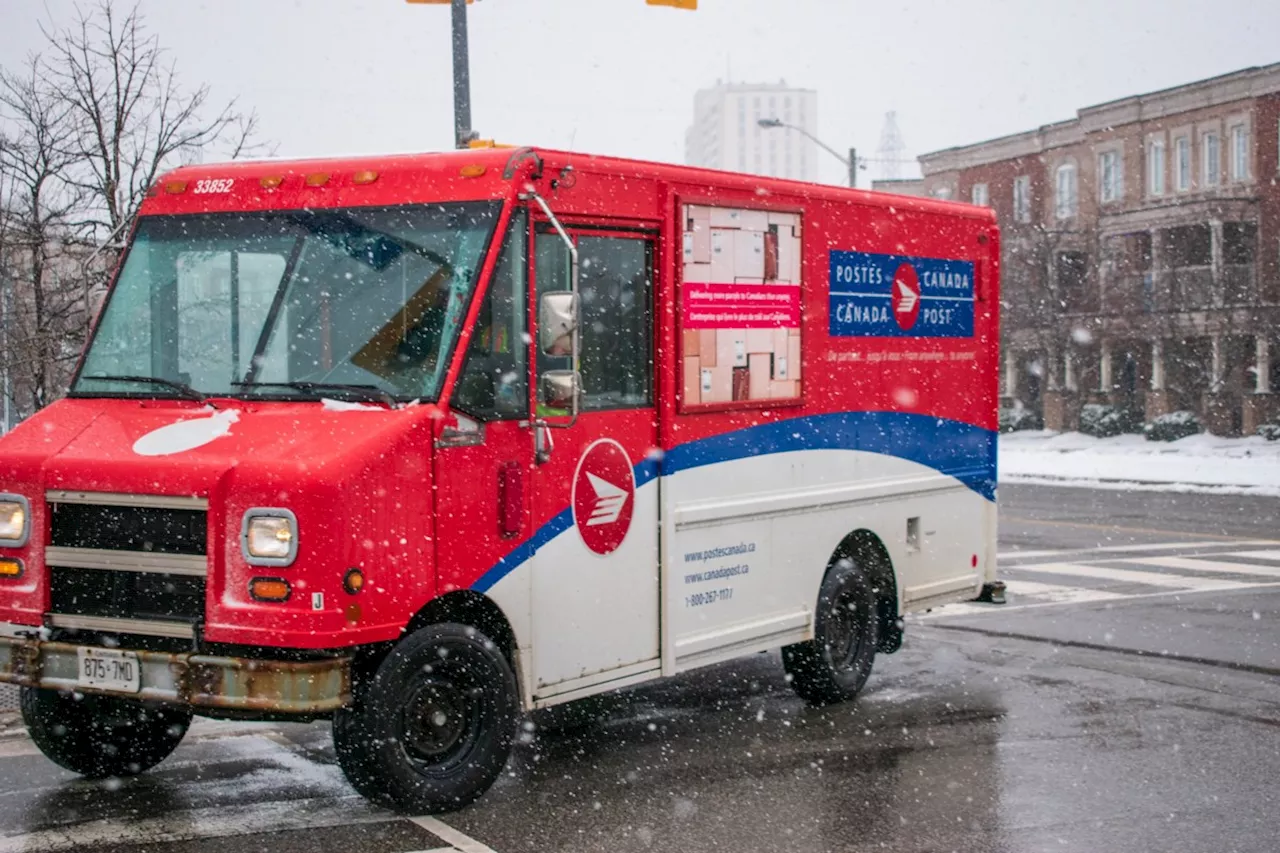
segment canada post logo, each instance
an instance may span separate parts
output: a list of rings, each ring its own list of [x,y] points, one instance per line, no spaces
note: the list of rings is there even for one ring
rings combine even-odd
[[[972,337],[974,329],[974,267],[973,262],[836,250],[829,251],[829,334],[835,337]]]
[[[622,544],[629,530],[634,508],[635,484],[631,462],[622,446],[612,439],[600,439],[590,445],[579,460],[572,487],[571,502],[575,525],[586,547],[596,554],[604,556],[614,551]]]

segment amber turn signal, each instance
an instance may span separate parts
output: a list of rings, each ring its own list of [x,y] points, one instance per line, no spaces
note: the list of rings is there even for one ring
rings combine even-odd
[[[269,602],[280,602],[287,601],[291,594],[291,588],[287,581],[277,578],[254,578],[249,585],[250,596],[255,600]]]
[[[365,578],[362,572],[357,568],[352,568],[347,571],[343,579],[343,588],[348,593],[354,595],[361,591],[365,583]]]
[[[23,574],[24,568],[22,561],[14,558],[0,558],[0,577],[9,578],[15,578],[19,577]]]

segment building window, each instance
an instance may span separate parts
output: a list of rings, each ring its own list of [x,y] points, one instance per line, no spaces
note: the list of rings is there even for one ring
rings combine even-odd
[[[989,204],[989,193],[988,184],[984,183],[977,183],[972,186],[971,191],[971,202],[975,205],[980,205],[985,206]]]
[[[1077,212],[1077,177],[1075,165],[1067,163],[1059,166],[1056,172],[1056,179],[1055,214],[1058,219],[1067,219],[1075,216]]]
[[[1206,133],[1202,139],[1203,158],[1202,169],[1202,184],[1207,187],[1216,186],[1220,183],[1220,170],[1221,166],[1219,137],[1217,133]]]
[[[1243,125],[1238,125],[1232,128],[1231,135],[1232,148],[1231,157],[1231,176],[1233,181],[1242,181],[1247,180],[1249,174],[1248,165],[1248,129]]]
[[[1100,201],[1104,203],[1114,202],[1121,199],[1123,192],[1123,175],[1118,151],[1103,151],[1099,156],[1099,175]]]
[[[1165,148],[1163,139],[1154,139],[1149,142],[1148,149],[1148,190],[1150,196],[1159,196],[1165,193]]]
[[[935,199],[949,200],[952,196],[952,191],[950,185],[946,184],[939,184],[932,189],[930,193]]]
[[[1013,185],[1013,213],[1015,221],[1021,223],[1029,223],[1031,218],[1031,204],[1030,181],[1029,176],[1023,175],[1015,178]]]
[[[1191,188],[1191,156],[1190,141],[1188,137],[1178,137],[1174,142],[1175,152],[1175,186],[1178,191],[1185,192]]]

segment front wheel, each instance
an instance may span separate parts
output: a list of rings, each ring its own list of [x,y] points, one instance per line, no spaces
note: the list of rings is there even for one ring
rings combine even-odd
[[[357,697],[354,707],[337,711],[333,723],[334,749],[346,777],[362,795],[409,813],[426,814],[458,809],[482,795],[499,775],[510,754],[519,712],[516,678],[509,664],[494,642],[473,627],[446,623],[425,627],[401,641],[380,664],[374,676]]]
[[[864,685],[871,672],[878,642],[878,618],[875,593],[865,573],[849,559],[842,559],[829,569],[820,590],[815,618],[815,636],[813,640],[788,646],[783,649],[783,662],[795,693],[812,704],[824,705],[853,699]]]
[[[23,721],[32,740],[48,758],[67,770],[92,778],[137,775],[165,759],[180,743],[192,720],[192,710],[175,706],[157,705],[105,695],[64,693],[47,689],[24,687],[21,691],[20,705]]]

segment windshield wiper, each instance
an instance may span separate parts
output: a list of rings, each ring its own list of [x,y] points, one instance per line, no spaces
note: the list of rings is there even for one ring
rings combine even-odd
[[[141,375],[82,375],[81,379],[108,381],[126,381],[150,384],[162,386],[180,393],[183,397],[205,403],[207,396],[189,385],[178,381],[157,377]]]
[[[238,381],[231,384],[236,387],[245,388],[278,387],[295,389],[304,393],[318,393],[326,391],[340,392],[359,398],[364,401],[373,401],[382,402],[393,408],[398,402],[395,397],[388,392],[374,385],[370,385],[301,381],[270,382],[250,381]]]

